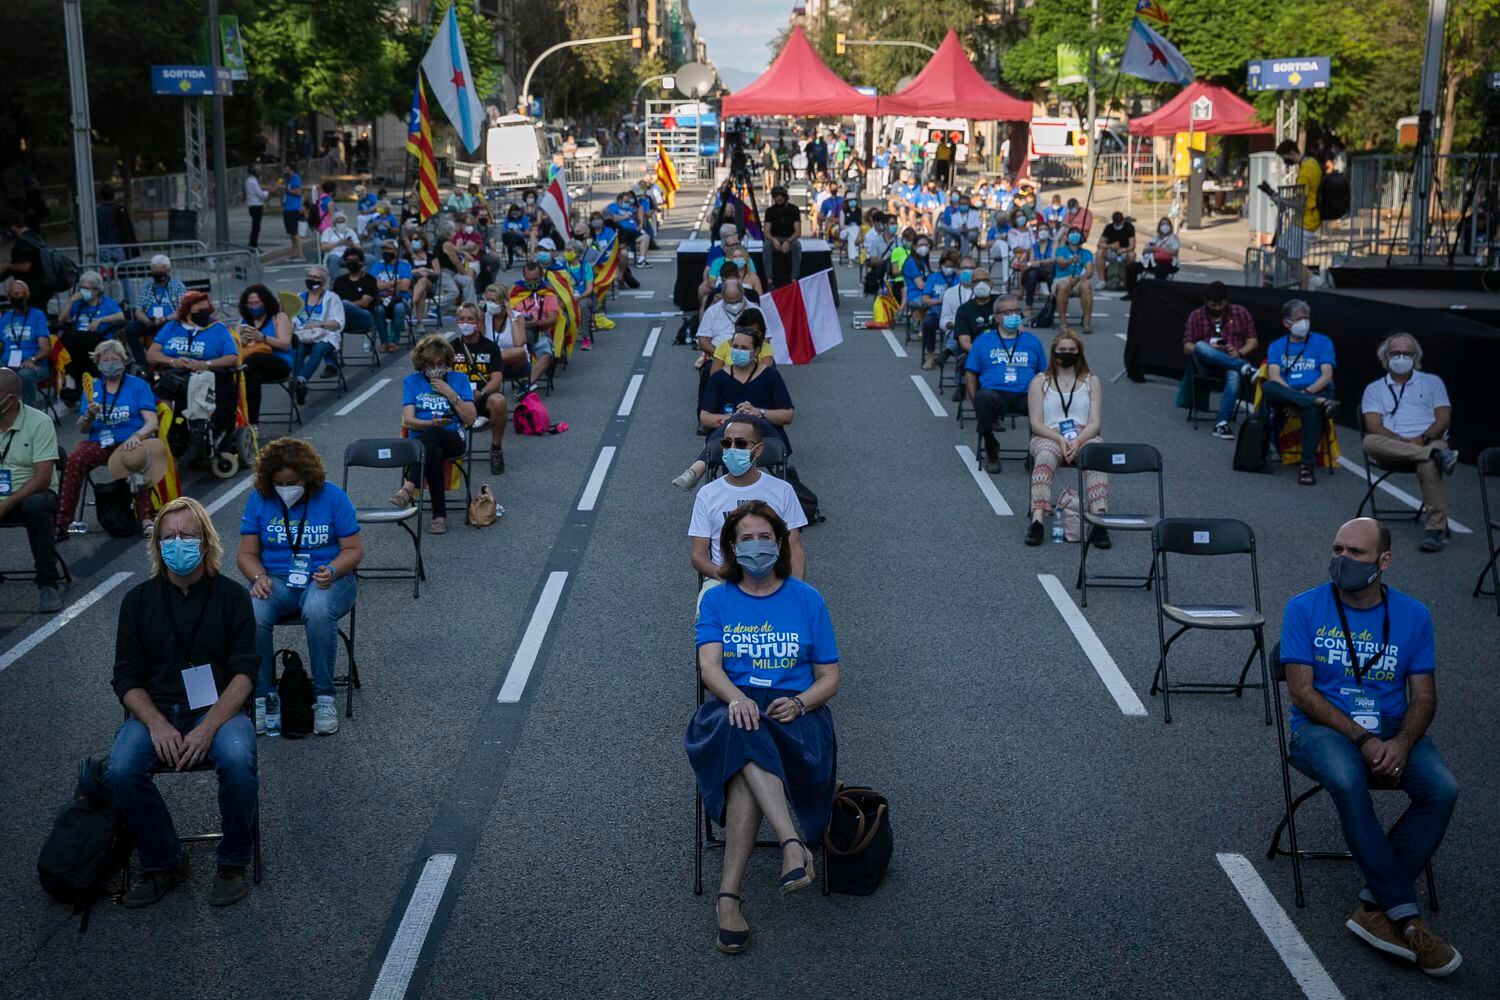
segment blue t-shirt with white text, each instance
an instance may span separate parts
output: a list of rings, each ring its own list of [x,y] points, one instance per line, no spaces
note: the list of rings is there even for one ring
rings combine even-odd
[[[1361,683],[1345,642],[1331,584],[1323,584],[1298,594],[1288,601],[1283,616],[1280,640],[1281,662],[1304,664],[1314,669],[1314,688],[1336,707],[1360,722],[1357,697],[1360,690],[1377,705],[1381,726],[1399,722],[1407,709],[1406,680],[1409,675],[1435,672],[1435,649],[1430,611],[1419,601],[1387,586],[1384,601],[1368,609],[1344,607],[1357,658],[1371,661]],[[1294,732],[1305,722],[1305,715],[1294,705],[1291,709],[1291,724]],[[1387,608],[1389,612],[1389,644],[1381,645]]]
[[[355,508],[346,494],[336,485],[326,482],[316,491],[285,511],[278,496],[265,497],[257,489],[251,492],[241,519],[240,535],[258,535],[261,546],[261,561],[268,575],[284,579],[290,570],[292,561],[292,535],[296,535],[298,552],[309,555],[309,572],[327,564],[339,554],[339,539],[360,533]]]
[[[5,312],[0,320],[0,365],[13,366],[39,355],[41,341],[49,337],[45,313],[31,306],[24,314],[13,310]]]
[[[774,593],[761,597],[749,595],[729,581],[707,590],[701,602],[695,628],[696,645],[723,643],[722,666],[730,682],[741,688],[754,687],[799,692],[808,689],[814,681],[813,664],[835,664],[840,658],[827,606],[818,591],[796,578],[786,578]]]
[[[202,329],[191,329],[175,319],[166,323],[157,334],[154,341],[168,358],[185,357],[208,361],[239,353],[233,337],[222,323],[216,322]]]
[[[998,331],[988,330],[974,338],[965,363],[965,370],[976,373],[979,388],[1007,392],[1024,393],[1028,390],[1031,380],[1045,368],[1045,351],[1040,341],[1032,334],[1023,330],[1002,340]]]
[[[1335,365],[1335,351],[1331,339],[1319,333],[1310,332],[1306,341],[1301,345],[1294,343],[1288,336],[1283,336],[1272,343],[1267,351],[1266,363],[1280,366],[1281,378],[1293,389],[1302,389],[1319,379],[1322,364]]]
[[[118,444],[145,426],[141,411],[156,412],[156,400],[150,386],[141,378],[126,373],[116,393],[107,392],[104,378],[94,379],[91,393],[87,401],[80,401],[80,412],[86,411],[90,402],[99,404],[101,410],[91,423],[89,439],[98,444],[103,433],[107,430],[114,444]]]
[[[466,430],[459,422],[447,398],[435,391],[427,378],[418,371],[404,377],[402,385],[402,406],[414,406],[414,415],[417,419],[430,420],[446,416],[450,421],[447,426],[463,435]],[[473,401],[472,388],[469,378],[464,373],[449,371],[444,379],[463,401]]]

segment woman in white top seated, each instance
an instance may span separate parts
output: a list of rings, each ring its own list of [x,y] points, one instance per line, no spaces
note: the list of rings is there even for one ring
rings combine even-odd
[[[1180,242],[1173,230],[1173,225],[1169,217],[1163,216],[1158,223],[1157,235],[1147,241],[1142,250],[1141,259],[1128,264],[1126,271],[1126,299],[1131,300],[1142,273],[1149,270],[1157,280],[1165,280],[1177,271],[1179,266]]]
[[[1089,371],[1080,334],[1065,327],[1052,340],[1048,368],[1031,382],[1028,393],[1030,452],[1033,461],[1030,498],[1031,519],[1024,543],[1035,546],[1043,542],[1045,519],[1052,509],[1052,486],[1058,465],[1073,465],[1082,446],[1100,440],[1102,417],[1102,385],[1098,377]],[[1083,504],[1088,511],[1099,515],[1107,510],[1108,480],[1104,473],[1085,472]],[[1105,528],[1095,528],[1090,543],[1096,548],[1109,548],[1111,543]]]

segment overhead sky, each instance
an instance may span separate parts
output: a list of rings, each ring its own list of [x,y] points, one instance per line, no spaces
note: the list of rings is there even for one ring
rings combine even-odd
[[[699,34],[706,40],[709,60],[718,67],[742,70],[757,76],[770,62],[769,43],[777,31],[786,25],[793,4],[792,0],[736,0],[730,2],[700,0],[691,6]],[[725,80],[733,89],[737,81]]]

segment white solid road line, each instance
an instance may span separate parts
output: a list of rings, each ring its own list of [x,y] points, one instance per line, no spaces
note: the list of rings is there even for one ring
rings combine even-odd
[[[205,510],[211,516],[215,514],[248,490],[254,483],[254,474],[248,474],[241,481],[206,505]]]
[[[650,331],[641,356],[648,358],[652,357],[662,330],[662,326],[653,326]]]
[[[887,329],[882,331],[884,338],[892,350],[896,357],[905,359],[908,356],[904,346],[899,342],[891,331]]]
[[[1124,715],[1145,717],[1147,712],[1134,690],[1123,676],[1115,662],[1065,588],[1055,575],[1038,574],[1039,580]]]
[[[935,417],[945,417],[949,416],[940,401],[934,393],[924,377],[918,374],[909,376]]]
[[[412,975],[437,909],[441,901],[456,862],[456,854],[440,854],[429,857],[419,878],[386,956],[371,994],[371,1000],[399,1000],[405,996]]]
[[[517,703],[523,694],[568,576],[567,571],[553,571],[549,576],[513,659],[497,699],[499,703]]]
[[[984,496],[996,514],[1000,516],[1012,516],[1014,512],[1000,493],[993,480],[978,466],[974,450],[969,445],[955,445],[956,450]]]
[[[617,293],[621,296],[636,299],[649,299],[655,297],[656,291],[643,289],[639,290],[627,290]]]
[[[81,614],[107,594],[133,575],[130,571],[122,571],[114,574],[17,643],[0,656],[0,673],[5,670]]]
[[[631,378],[617,413],[617,417],[626,417],[630,416],[642,383],[645,377],[643,373],[635,373]]]
[[[1128,339],[1126,334],[1120,333],[1116,333],[1115,336],[1122,341],[1127,341]]]
[[[1379,484],[1378,488],[1394,497],[1414,510],[1421,510],[1422,504],[1420,499],[1385,481]],[[1364,480],[1366,474],[1365,469],[1341,454],[1338,460],[1338,465]],[[1449,516],[1448,524],[1451,531],[1456,534],[1473,534],[1471,529]]]
[[[383,377],[335,412],[335,416],[342,417],[347,415],[374,395],[386,385],[392,382],[390,378]]]
[[[601,449],[585,487],[583,494],[576,509],[580,511],[592,511],[597,501],[610,465],[617,450],[615,446],[606,446]]]
[[[1296,927],[1277,901],[1249,860],[1239,853],[1218,853],[1216,857],[1219,864],[1229,878],[1286,967],[1309,1000],[1343,1000],[1343,994],[1333,982]]]

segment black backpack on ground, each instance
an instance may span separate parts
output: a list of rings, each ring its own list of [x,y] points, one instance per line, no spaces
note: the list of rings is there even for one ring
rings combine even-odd
[[[1262,412],[1258,410],[1244,419],[1237,432],[1232,466],[1235,471],[1248,472],[1264,472],[1267,465],[1268,428]]]
[[[1049,292],[1042,310],[1027,325],[1034,329],[1046,329],[1053,327],[1056,308],[1056,301]]]
[[[870,263],[866,270],[863,282],[863,292],[865,296],[872,298],[879,294],[887,272],[889,268],[889,262],[888,258],[883,257]]]
[[[133,497],[127,480],[115,480],[105,483],[94,483],[93,487],[96,503],[96,514],[100,524],[110,536],[118,538],[136,537],[140,535],[141,528],[136,516]]]
[[[824,834],[825,862],[829,892],[865,896],[873,894],[882,882],[893,854],[893,839],[887,799],[874,789],[866,787],[845,787],[841,782],[835,794],[828,826]]]
[[[58,813],[38,857],[37,868],[40,884],[51,896],[74,907],[75,914],[82,914],[79,933],[87,930],[89,909],[98,898],[108,894],[115,876],[125,870],[134,841],[124,817],[115,806],[106,778],[108,758],[98,759],[89,756],[81,761],[73,797]]]
[[[786,481],[792,486],[802,508],[809,527],[825,521],[826,517],[820,513],[817,495],[801,481],[795,467],[788,465],[786,469]]]
[[[281,736],[296,739],[313,733],[313,719],[314,690],[310,679],[297,652],[289,648],[276,651],[276,657],[281,663],[281,676],[277,683],[277,691],[281,705]]]
[[[1323,221],[1330,221],[1345,218],[1351,206],[1351,187],[1347,175],[1338,171],[1330,171],[1324,173],[1319,184],[1315,198],[1318,211]]]

